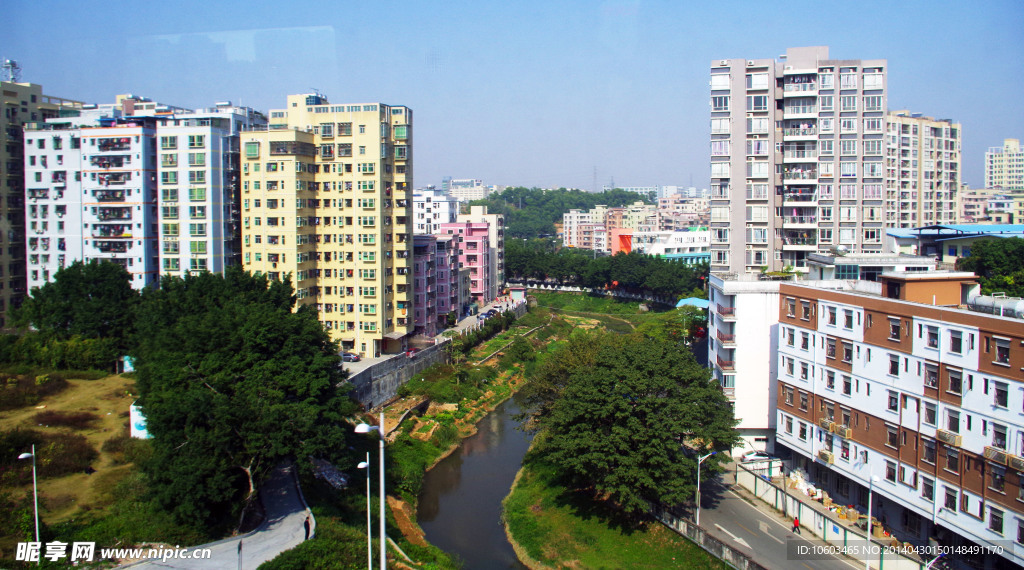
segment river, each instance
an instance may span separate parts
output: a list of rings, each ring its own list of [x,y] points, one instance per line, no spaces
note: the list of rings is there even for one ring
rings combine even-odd
[[[501,520],[501,501],[507,495],[529,445],[532,436],[517,429],[519,424],[511,417],[520,411],[510,399],[478,422],[478,432],[461,443],[458,450],[443,460],[425,475],[418,503],[418,521],[429,542],[461,560],[467,569],[488,568],[526,568],[518,560],[506,537]]]

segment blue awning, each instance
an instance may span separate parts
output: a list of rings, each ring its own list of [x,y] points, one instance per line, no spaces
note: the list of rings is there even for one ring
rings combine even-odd
[[[677,304],[676,308],[687,306],[694,306],[703,309],[708,309],[710,304],[708,300],[697,298],[691,297],[680,300]]]

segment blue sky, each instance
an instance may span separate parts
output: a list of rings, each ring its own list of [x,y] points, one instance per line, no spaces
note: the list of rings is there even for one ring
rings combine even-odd
[[[963,123],[963,179],[973,187],[982,186],[984,151],[1008,138],[1024,138],[1024,3],[1020,1],[694,2],[675,1],[543,2],[449,1],[283,2],[179,1],[157,3],[7,0],[4,4],[0,56],[17,60],[23,68],[22,80],[42,84],[47,94],[93,102],[111,102],[116,94],[129,92],[174,105],[199,108],[225,99],[264,110],[284,107],[285,95],[318,89],[334,103],[377,102],[408,105],[415,111],[415,185],[438,184],[443,176],[483,179],[487,184],[593,187],[614,180],[617,185],[708,185],[708,73],[712,59],[774,57],[793,46],[828,45],[832,58],[889,60],[889,106]]]

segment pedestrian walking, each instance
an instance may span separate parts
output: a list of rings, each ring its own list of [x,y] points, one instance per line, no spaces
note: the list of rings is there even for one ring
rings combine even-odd
[[[793,532],[797,534],[801,534],[800,529],[800,524],[799,519],[798,517],[794,517],[793,524],[792,532]]]

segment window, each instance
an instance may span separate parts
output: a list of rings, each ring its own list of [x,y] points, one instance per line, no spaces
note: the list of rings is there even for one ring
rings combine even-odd
[[[711,134],[728,134],[730,131],[730,120],[727,118],[715,118],[711,120]],[[750,129],[750,120],[748,120],[748,132],[752,132]]]
[[[823,95],[819,97],[820,111],[830,111],[834,110],[834,97],[830,95]]]
[[[205,148],[205,135],[189,135],[189,139],[188,146],[190,149],[201,148]]]
[[[960,423],[960,416],[959,412],[951,410],[946,410],[947,418],[947,430],[955,433],[959,433]]]
[[[195,254],[207,254],[207,242],[203,241],[190,241],[190,253]]]
[[[936,442],[930,439],[922,438],[923,449],[922,460],[933,465],[936,463]]]
[[[948,373],[948,387],[947,391],[954,394],[962,394],[962,374],[963,373],[951,370]]]
[[[840,133],[856,133],[856,126],[857,122],[856,119],[850,118],[840,118]]]
[[[192,236],[199,237],[206,236],[206,223],[194,223],[189,225],[189,235]]]
[[[795,299],[791,298],[787,298],[787,316],[791,317],[795,317],[796,311],[796,303]]]
[[[728,140],[712,140],[711,143],[711,156],[728,156],[730,153],[730,145]]]
[[[189,201],[206,201],[206,187],[194,187],[189,189]]]
[[[805,351],[809,350],[809,339],[810,335],[806,332],[801,332],[801,347],[800,345],[801,350]]]
[[[189,209],[189,217],[192,219],[206,219],[206,206],[191,206]]]
[[[161,235],[168,236],[174,236],[178,235],[179,231],[179,224],[175,223],[163,223],[162,228]]]
[[[808,410],[808,395],[802,391],[800,394],[800,408],[803,412]]]
[[[1010,349],[1010,344],[1009,340],[1000,339],[996,339],[996,358],[995,363],[1005,365],[1009,365],[1010,359],[1009,355]]]
[[[926,477],[922,477],[922,488],[921,497],[930,502],[934,502],[934,480]]]
[[[206,162],[206,154],[202,152],[191,152],[188,154],[189,158],[189,166],[205,166]]]
[[[821,118],[819,121],[820,132],[825,133],[830,133],[834,132],[834,118]]]
[[[206,170],[197,170],[195,171],[189,171],[189,184],[206,184]]]
[[[853,327],[853,318],[854,314],[852,310],[846,309],[844,312],[844,328],[850,331]]]
[[[1005,467],[990,464],[988,468],[990,476],[989,479],[989,488],[1001,493],[1004,492],[1005,484],[1005,474],[1006,470]]]
[[[786,415],[785,420],[785,431],[788,435],[793,433],[793,418]]]
[[[846,395],[852,395],[852,377],[848,376],[843,376],[843,387],[842,392]]]
[[[939,345],[939,332],[937,327],[933,326],[927,326],[927,347],[930,348],[937,349]]]
[[[175,240],[176,241],[162,241],[162,253],[169,254],[175,254],[179,253],[179,242]]]
[[[177,258],[163,258],[163,271],[178,271],[180,266],[179,259]]]
[[[845,363],[852,363],[853,347],[851,343],[842,342],[843,348],[843,356],[842,361]]]
[[[799,432],[798,436],[801,441],[807,441],[807,425],[803,422],[799,422]]]
[[[727,96],[713,96],[711,99],[711,106],[713,112],[718,111],[729,111],[729,102],[730,98]]]
[[[810,316],[810,305],[809,301],[802,301],[802,312],[801,316],[802,320],[809,320]]]
[[[959,472],[959,452],[953,449],[945,448],[946,458],[946,462],[945,469],[952,472],[957,473]]]
[[[177,149],[177,136],[163,136],[160,138],[161,144],[161,150],[172,150]]]
[[[840,111],[857,111],[857,97],[852,95],[848,96],[840,96]]]
[[[854,140],[840,140],[840,151],[841,155],[846,156],[851,156],[857,154],[857,140],[853,139]]]
[[[857,162],[841,162],[840,165],[840,177],[857,177]]]
[[[835,386],[835,373],[829,369],[826,373],[826,387],[831,390],[834,390]]]
[[[995,381],[993,382],[994,392],[994,405],[1001,408],[1008,408],[1008,384],[1001,382]]]
[[[784,389],[785,404],[792,406],[794,401],[794,390],[792,387],[786,386]]]
[[[869,73],[865,71],[863,78],[863,88],[866,90],[883,89],[883,73],[875,71]]]
[[[938,366],[926,363],[925,368],[924,383],[925,387],[936,389],[938,388]]]
[[[837,309],[834,307],[828,307],[828,324],[834,326],[837,324]]]
[[[178,180],[177,171],[172,171],[168,172],[161,172],[161,184],[177,184]]]
[[[899,447],[898,427],[886,425],[887,433],[886,445],[890,447],[897,448]]]
[[[958,331],[951,331],[950,336],[950,351],[957,354],[961,354],[963,345],[962,338],[962,332]]]
[[[922,405],[924,405],[924,416],[923,420],[925,424],[935,426],[937,419],[937,411],[936,404],[927,402]]]
[[[1001,535],[1003,534],[1003,511],[989,505],[989,522],[988,529]]]
[[[766,111],[768,108],[768,95],[748,95],[746,99],[747,107],[747,111]]]
[[[863,98],[864,112],[877,111],[882,111],[882,97],[877,95],[873,95],[871,96],[866,96]]]
[[[746,75],[746,89],[767,89],[769,86],[769,77],[767,73],[755,73]]]
[[[944,487],[945,491],[945,496],[944,507],[949,510],[955,511],[957,507],[957,491],[948,487]]]
[[[826,356],[830,358],[835,358],[836,354],[836,340],[829,338],[826,342]]]
[[[894,376],[898,376],[899,372],[899,367],[900,357],[897,355],[889,355],[889,363],[888,374]]]
[[[168,220],[178,219],[179,212],[179,208],[176,206],[163,206],[161,209],[161,217],[164,219],[170,219]]]
[[[886,461],[885,473],[885,477],[887,481],[896,482],[896,467],[895,463],[890,461]]]
[[[992,423],[992,446],[1001,449],[1006,450],[1007,440],[1007,430],[1006,426],[1000,424]]]

